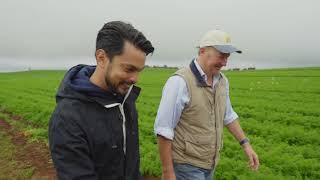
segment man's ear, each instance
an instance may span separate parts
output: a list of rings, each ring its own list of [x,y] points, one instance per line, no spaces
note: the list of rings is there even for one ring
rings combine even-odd
[[[199,54],[204,54],[206,52],[206,48],[200,48],[199,50]]]
[[[204,48],[200,48],[199,51],[199,55],[202,55],[202,57],[205,53],[206,49],[203,47]]]
[[[95,53],[97,64],[98,67],[105,68],[109,62],[109,57],[108,57],[106,52],[102,49],[97,49]]]

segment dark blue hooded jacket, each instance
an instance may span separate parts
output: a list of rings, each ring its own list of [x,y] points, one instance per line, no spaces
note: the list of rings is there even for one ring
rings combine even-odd
[[[95,69],[95,66],[78,65],[69,70],[62,81],[56,96],[57,104],[49,123],[49,142],[52,159],[57,172],[58,178],[63,180],[84,179],[89,179],[96,180],[100,179],[117,180],[140,180],[139,165],[138,119],[135,102],[140,92],[139,88],[134,86],[126,98],[104,90],[90,82],[89,79]],[[124,112],[124,117],[121,111],[121,107]]]

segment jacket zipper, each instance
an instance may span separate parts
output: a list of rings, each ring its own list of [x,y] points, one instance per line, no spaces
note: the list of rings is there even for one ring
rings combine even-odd
[[[133,87],[133,85],[131,85],[122,103],[120,104],[121,103],[117,103],[106,105],[105,104],[105,108],[111,108],[117,106],[118,106],[121,114],[123,118],[122,117],[123,122],[122,122],[123,138],[123,151],[125,155],[126,153],[126,124],[125,126],[126,119],[123,106]]]

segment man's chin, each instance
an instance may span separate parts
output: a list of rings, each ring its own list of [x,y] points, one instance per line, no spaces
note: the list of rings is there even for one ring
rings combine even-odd
[[[117,91],[120,95],[126,95],[129,89],[130,88],[118,88]]]
[[[216,67],[213,72],[213,74],[219,74],[221,69],[221,68]]]

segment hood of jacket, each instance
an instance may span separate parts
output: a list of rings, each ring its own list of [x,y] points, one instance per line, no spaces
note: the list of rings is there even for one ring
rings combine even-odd
[[[91,101],[91,102],[95,101],[104,106],[111,104],[118,103],[124,103],[124,97],[126,96],[131,100],[136,100],[140,93],[140,88],[133,85],[133,86],[127,95],[121,95],[104,90],[90,81],[91,76],[95,70],[96,66],[82,65],[82,64],[73,67],[67,72],[62,81],[58,90],[56,97],[57,102],[65,98],[73,99],[77,99],[83,101]]]

